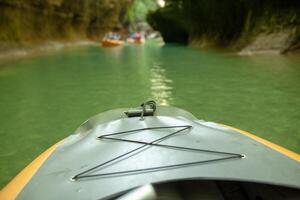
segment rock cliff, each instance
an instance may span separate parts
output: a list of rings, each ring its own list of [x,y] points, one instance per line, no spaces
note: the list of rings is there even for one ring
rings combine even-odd
[[[93,39],[100,39],[106,31],[112,30],[120,26],[120,19],[125,10],[123,10],[130,1],[128,0],[0,0],[0,50],[14,46],[33,44],[51,40],[62,40]]]
[[[166,0],[166,6],[152,13],[148,16],[148,20],[153,27],[161,32],[166,42],[176,42],[187,43],[198,46],[214,46],[234,49],[246,54],[253,52],[268,52],[283,53],[295,50],[300,49],[300,1],[294,0],[221,0],[200,0],[196,1],[188,0]]]

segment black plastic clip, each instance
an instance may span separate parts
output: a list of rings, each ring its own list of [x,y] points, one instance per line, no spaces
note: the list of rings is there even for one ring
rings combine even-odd
[[[145,116],[153,116],[156,110],[156,102],[152,100],[141,104],[141,106],[136,108],[131,109],[125,112],[125,113],[127,116],[128,117],[140,117],[141,120],[143,120]]]

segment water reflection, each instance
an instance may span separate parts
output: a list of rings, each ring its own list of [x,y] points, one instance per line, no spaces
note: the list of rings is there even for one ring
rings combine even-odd
[[[151,92],[153,99],[155,99],[159,105],[170,105],[172,102],[172,92],[173,88],[169,85],[173,82],[172,80],[167,78],[166,75],[166,70],[162,68],[160,63],[153,63],[152,65],[150,77],[151,85]]]
[[[117,61],[121,58],[119,57],[122,57],[123,50],[123,46],[117,46],[119,47],[114,47],[110,48],[112,47],[107,48],[107,47],[105,48],[104,46],[102,49],[104,53],[104,56],[108,59],[115,59],[115,61]]]

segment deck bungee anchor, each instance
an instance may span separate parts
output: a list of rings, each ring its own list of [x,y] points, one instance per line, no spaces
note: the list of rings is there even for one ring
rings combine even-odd
[[[140,107],[135,108],[127,111],[124,113],[128,116],[126,117],[136,117],[140,116],[140,120],[144,120],[144,116],[153,116],[156,110],[156,102],[152,100],[146,102],[141,104]]]

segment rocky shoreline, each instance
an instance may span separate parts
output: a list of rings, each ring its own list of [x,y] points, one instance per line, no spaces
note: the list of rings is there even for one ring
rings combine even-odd
[[[1,49],[0,52],[0,64],[6,62],[19,59],[24,58],[32,57],[47,54],[53,52],[70,48],[78,47],[83,46],[97,46],[101,44],[97,42],[90,40],[75,40],[73,41],[46,41],[39,44],[31,45],[12,45],[10,48],[9,46]]]
[[[244,42],[238,40],[227,46],[222,48],[229,49],[236,52],[239,55],[247,55],[270,54],[276,55],[283,54],[299,54],[300,51],[299,44],[295,43],[295,34],[293,30],[287,30],[282,31],[273,33],[261,33],[255,36],[252,36],[251,40],[248,40],[246,45],[243,44]],[[221,48],[219,46],[215,44],[215,40],[210,38],[203,37],[197,38],[197,37],[190,40],[189,43],[190,46],[204,48],[208,47]]]

